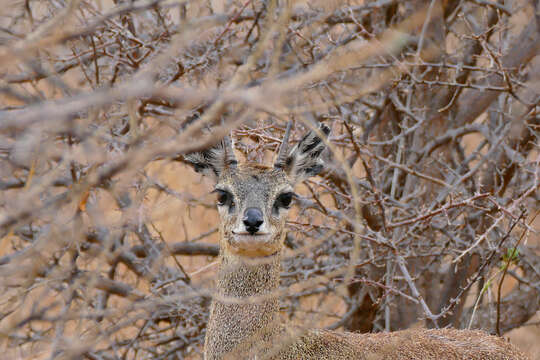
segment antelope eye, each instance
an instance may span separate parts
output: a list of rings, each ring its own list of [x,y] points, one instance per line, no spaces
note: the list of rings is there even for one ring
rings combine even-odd
[[[283,208],[289,208],[290,204],[291,204],[294,193],[290,192],[286,192],[279,195],[276,200],[274,206],[276,209]]]
[[[233,197],[231,193],[227,191],[219,189],[215,189],[213,192],[217,194],[217,202],[218,206],[229,206],[233,205]]]

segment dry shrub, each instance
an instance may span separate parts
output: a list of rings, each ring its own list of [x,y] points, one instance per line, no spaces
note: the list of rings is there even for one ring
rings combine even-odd
[[[0,11],[0,339],[2,358],[171,359],[200,357],[217,256],[217,216],[208,184],[183,164],[182,154],[207,148],[231,131],[238,156],[247,161],[270,163],[289,119],[294,121],[292,140],[321,121],[332,127],[323,175],[302,184],[289,227],[281,286],[289,288],[282,315],[302,324],[364,332],[402,329],[414,326],[480,328],[502,335],[513,329],[539,333],[533,318],[540,306],[539,170],[540,24],[537,1],[317,1],[172,1],[28,0],[9,2]]]

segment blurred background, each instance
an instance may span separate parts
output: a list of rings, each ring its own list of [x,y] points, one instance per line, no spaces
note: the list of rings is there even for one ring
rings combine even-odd
[[[299,325],[359,332],[382,332],[417,327],[478,328],[503,337],[540,360],[540,154],[539,147],[540,55],[540,3],[535,0],[328,1],[256,0],[117,0],[2,0],[0,20],[0,359],[200,359],[219,249],[218,218],[211,183],[185,164],[183,154],[208,148],[230,133],[240,161],[271,164],[289,119],[293,121],[291,143],[322,121],[331,128],[323,173],[297,186],[298,195],[289,218],[281,285],[289,290],[282,302],[281,316]],[[344,276],[352,265],[354,277]]]

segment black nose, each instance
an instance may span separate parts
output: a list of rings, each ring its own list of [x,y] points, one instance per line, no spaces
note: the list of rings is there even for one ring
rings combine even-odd
[[[257,208],[251,207],[253,208],[247,208],[244,213],[243,222],[247,231],[252,235],[258,231],[260,226],[263,222],[263,214],[261,210]]]

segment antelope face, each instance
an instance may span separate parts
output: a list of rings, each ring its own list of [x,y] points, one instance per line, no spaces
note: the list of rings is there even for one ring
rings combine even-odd
[[[185,158],[197,171],[214,177],[216,184],[214,191],[221,220],[220,226],[221,238],[220,246],[223,253],[230,253],[246,257],[263,257],[277,254],[281,250],[285,233],[284,227],[289,208],[294,197],[294,185],[307,178],[318,174],[323,168],[320,156],[324,148],[324,144],[319,136],[312,132],[307,133],[290,152],[286,151],[290,128],[289,124],[274,167],[267,167],[252,164],[238,165],[230,142],[227,138],[215,147],[202,152],[189,154]],[[328,136],[330,129],[321,124],[320,132]]]
[[[277,253],[281,247],[284,226],[288,212],[294,196],[292,183],[283,170],[279,169],[266,169],[250,166],[243,166],[223,173],[220,177],[214,191],[217,197],[217,205],[221,220],[222,247],[235,254],[253,257],[271,255]]]

